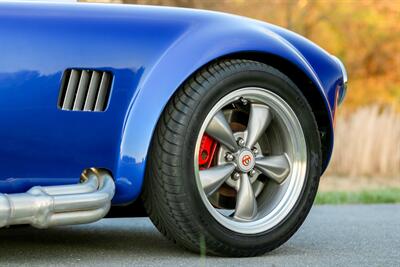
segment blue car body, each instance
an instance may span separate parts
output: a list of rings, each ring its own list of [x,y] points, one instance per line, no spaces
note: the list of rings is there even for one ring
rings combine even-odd
[[[337,99],[344,91],[344,79],[340,64],[329,54],[303,37],[278,27],[242,17],[213,12],[173,8],[118,5],[76,4],[0,3],[0,193],[23,192],[35,185],[51,185],[77,183],[82,170],[91,167],[102,167],[111,171],[115,179],[116,191],[113,204],[124,204],[134,201],[140,194],[146,166],[147,154],[156,124],[167,102],[183,82],[201,67],[219,58],[245,56],[275,58],[287,63],[308,79],[310,94],[325,109],[320,119],[325,121],[327,134],[324,169],[329,160],[333,144],[333,120]],[[66,111],[59,109],[57,104],[64,71],[71,68],[109,71],[113,76],[107,109],[101,112]]]

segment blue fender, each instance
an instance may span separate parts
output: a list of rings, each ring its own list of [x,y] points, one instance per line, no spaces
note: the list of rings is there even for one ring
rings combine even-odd
[[[246,18],[214,12],[185,9],[135,6],[86,4],[22,3],[0,3],[0,48],[3,53],[0,62],[0,120],[3,126],[0,135],[0,193],[16,193],[25,191],[35,185],[49,185],[76,183],[82,170],[89,167],[102,167],[110,170],[114,175],[116,186],[116,193],[113,204],[124,204],[135,200],[141,192],[148,151],[157,122],[170,98],[184,81],[203,66],[216,59],[237,53],[250,52],[273,55],[291,63],[304,73],[314,85],[310,90],[317,90],[328,112],[331,128],[337,81],[342,78],[340,69],[329,54],[303,38],[281,28]],[[105,112],[70,112],[57,109],[58,95],[63,72],[71,68],[108,71],[114,75],[108,108]]]
[[[313,69],[298,51],[289,42],[260,24],[240,24],[236,22],[235,27],[227,27],[226,22],[220,24],[218,20],[205,26],[199,27],[190,27],[167,49],[165,53],[138,86],[137,94],[132,100],[124,124],[116,176],[120,182],[129,183],[129,186],[121,186],[124,192],[120,192],[119,199],[123,201],[136,198],[140,194],[145,172],[147,155],[151,141],[157,122],[170,98],[183,82],[201,67],[214,60],[224,56],[241,52],[255,52],[275,55],[292,63],[305,73],[318,89],[326,107],[331,114],[331,106],[321,83]]]

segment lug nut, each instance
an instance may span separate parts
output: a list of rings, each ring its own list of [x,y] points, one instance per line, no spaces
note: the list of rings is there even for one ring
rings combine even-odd
[[[241,101],[243,105],[247,105],[248,104],[248,100],[242,97],[241,96],[240,101]]]
[[[231,153],[227,152],[225,155],[225,159],[228,161],[233,161],[234,157]]]
[[[256,155],[260,152],[258,150],[255,146],[252,150],[252,152]]]
[[[236,173],[233,174],[232,179],[236,181],[237,180],[240,178],[240,174],[236,172]]]
[[[252,178],[256,173],[256,172],[253,168],[252,170],[250,170],[249,174]]]
[[[237,141],[238,145],[242,147],[246,146],[245,145],[245,142],[243,138],[239,138]]]

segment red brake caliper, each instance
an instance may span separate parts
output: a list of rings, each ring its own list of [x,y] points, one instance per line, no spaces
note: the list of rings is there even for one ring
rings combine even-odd
[[[202,138],[200,148],[198,162],[199,160],[199,167],[200,169],[204,169],[209,168],[212,164],[214,157],[215,152],[218,144],[213,138],[206,134],[204,134]]]

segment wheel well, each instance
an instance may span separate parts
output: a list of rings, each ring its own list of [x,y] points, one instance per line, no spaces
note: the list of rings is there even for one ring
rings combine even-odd
[[[331,129],[329,112],[325,106],[323,96],[319,93],[315,84],[309,79],[305,73],[292,63],[280,57],[271,54],[251,52],[247,52],[245,53],[238,53],[223,57],[222,59],[246,59],[261,62],[269,65],[277,69],[289,77],[299,88],[306,98],[314,113],[320,134],[321,140],[323,161],[322,172],[325,170],[329,159],[331,148],[331,142],[333,133]]]

